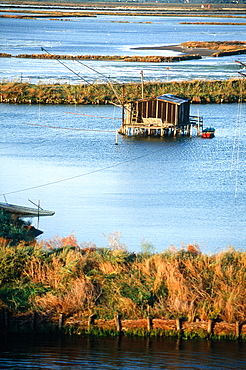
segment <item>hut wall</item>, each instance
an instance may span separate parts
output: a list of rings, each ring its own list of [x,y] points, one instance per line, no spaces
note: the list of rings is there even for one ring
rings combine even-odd
[[[174,102],[163,100],[165,99],[158,99],[149,99],[137,101],[131,103],[130,111],[131,111],[130,117],[128,113],[127,123],[130,124],[133,112],[137,112],[137,122],[142,122],[144,118],[157,118],[161,119],[163,124],[176,125],[186,125],[189,121],[189,112],[190,108],[189,102],[183,102],[178,104]]]
[[[165,121],[170,124],[175,124],[176,120],[176,104],[173,104],[169,102],[165,102],[166,108],[166,119]]]
[[[179,110],[179,125],[186,124],[189,122],[189,112],[190,108],[189,110],[190,105],[189,107],[189,102],[185,102],[181,104],[180,103]]]

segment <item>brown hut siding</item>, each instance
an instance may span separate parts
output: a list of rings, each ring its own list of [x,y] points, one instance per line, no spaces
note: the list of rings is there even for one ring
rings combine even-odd
[[[162,121],[165,121],[165,104],[163,104],[163,103],[159,101],[158,103],[159,107],[158,112],[158,118],[162,118]]]
[[[176,105],[174,104],[172,104],[168,102],[167,105],[167,111],[168,113],[167,122],[171,124],[175,124],[176,118]]]
[[[189,101],[178,102],[167,100],[155,98],[153,99],[148,99],[140,100],[136,101],[133,105],[133,109],[135,108],[138,113],[138,122],[142,122],[142,118],[161,118],[163,122],[173,125],[186,125],[189,121]]]
[[[185,124],[187,124],[189,121],[189,103],[187,102],[183,103],[179,106],[179,123],[180,125]]]

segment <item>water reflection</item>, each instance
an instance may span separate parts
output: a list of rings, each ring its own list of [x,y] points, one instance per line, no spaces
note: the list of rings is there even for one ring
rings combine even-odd
[[[146,369],[239,369],[243,369],[245,364],[245,343],[239,342],[217,342],[202,340],[201,341],[193,340],[187,341],[179,339],[157,338],[159,339],[147,338],[127,338],[123,336],[116,338],[91,338],[49,337],[15,336],[9,336],[1,339],[1,353],[0,368],[9,369],[63,369],[123,369],[131,370]]]

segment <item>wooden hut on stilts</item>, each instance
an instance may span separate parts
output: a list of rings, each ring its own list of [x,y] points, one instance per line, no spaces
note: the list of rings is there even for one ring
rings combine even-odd
[[[126,113],[122,120],[122,125],[118,133],[129,136],[138,136],[142,135],[151,136],[160,136],[160,137],[181,135],[192,136],[193,128],[196,128],[196,134],[200,135],[203,125],[203,121],[201,117],[195,116],[190,116],[190,103],[189,99],[185,99],[171,94],[166,94],[152,98],[146,98],[126,103],[123,109]]]

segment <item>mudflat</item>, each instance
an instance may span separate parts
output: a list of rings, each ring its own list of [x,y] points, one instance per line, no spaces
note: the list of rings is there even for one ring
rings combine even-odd
[[[141,47],[133,48],[131,49],[140,50],[167,50],[180,52],[184,54],[197,54],[201,56],[202,57],[208,57],[217,52],[219,52],[219,50],[210,49],[206,48],[199,48],[187,47],[180,45],[165,45],[163,46],[157,46]]]

